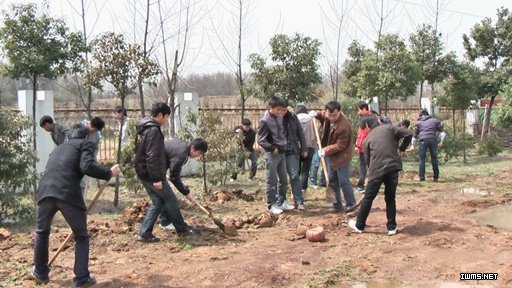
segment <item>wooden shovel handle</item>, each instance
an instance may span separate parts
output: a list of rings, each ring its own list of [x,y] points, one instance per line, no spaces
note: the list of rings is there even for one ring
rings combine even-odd
[[[316,138],[317,140],[317,144],[319,149],[322,149],[321,139],[320,138],[318,130],[318,125],[315,118],[312,119]],[[326,181],[326,186],[329,186],[329,177],[325,160],[323,157],[320,157],[322,168]]]

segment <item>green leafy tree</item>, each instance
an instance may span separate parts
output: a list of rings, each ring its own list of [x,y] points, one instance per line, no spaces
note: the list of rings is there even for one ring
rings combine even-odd
[[[499,95],[503,102],[501,106],[500,104],[494,111],[492,115],[492,121],[495,126],[506,129],[512,127],[512,78],[510,78],[506,85],[503,86],[501,90]]]
[[[512,47],[511,43],[512,35],[512,15],[507,8],[501,8],[497,10],[497,20],[494,24],[490,18],[486,18],[473,26],[469,35],[463,34],[463,43],[468,57],[471,61],[482,60],[483,64],[482,84],[479,88],[479,95],[490,98],[489,108],[486,113],[484,123],[487,123],[483,129],[485,135],[488,130],[490,121],[488,121],[495,100],[503,86],[508,80],[511,74],[510,63],[510,59],[512,55]]]
[[[117,93],[117,97],[121,99],[121,105],[124,110],[126,97],[133,93],[143,78],[145,83],[156,85],[156,78],[159,73],[159,69],[157,64],[145,55],[139,45],[125,42],[124,35],[108,32],[100,35],[91,42],[92,50],[92,65],[86,79],[86,84],[90,85],[99,89],[103,89],[103,81],[107,82],[112,85]],[[121,133],[119,133],[117,153],[117,163],[121,163]],[[117,177],[114,201],[114,206],[118,206],[119,190],[119,179]],[[122,121],[120,130],[122,130]]]
[[[316,100],[320,93],[315,89],[316,85],[321,83],[322,79],[317,61],[320,56],[320,52],[319,48],[321,44],[318,40],[309,37],[296,34],[292,37],[282,34],[277,34],[270,40],[271,52],[270,58],[271,63],[267,64],[263,56],[256,54],[249,55],[249,62],[253,71],[249,91],[254,96],[261,99],[266,100],[275,95],[284,97],[292,104],[302,102],[306,103]]]
[[[434,90],[433,84],[439,82],[444,78],[443,59],[442,54],[443,50],[443,46],[440,38],[442,34],[438,34],[432,26],[423,24],[415,33],[409,35],[409,39],[411,46],[411,54],[418,66],[421,72],[420,87],[420,94],[419,107],[421,107],[421,99],[423,95],[423,90],[424,82],[427,81],[432,87],[432,94]]]
[[[362,64],[366,57],[370,54],[370,50],[366,48],[356,41],[353,41],[349,46],[347,51],[348,55],[348,59],[344,63],[342,72],[345,77],[345,81],[343,82],[342,91],[347,97],[356,98],[361,97],[361,96],[358,90],[358,82],[357,77],[361,69]],[[363,96],[363,98],[367,98],[371,95],[367,95],[366,97]]]
[[[33,101],[32,113],[33,117],[32,130],[33,150],[37,151],[36,134],[36,121],[35,117],[36,113],[36,94],[40,78],[55,79],[65,73],[69,66],[73,53],[70,53],[71,47],[75,46],[74,40],[76,39],[65,24],[63,20],[53,18],[40,11],[35,4],[24,4],[20,5],[13,5],[9,11],[3,11],[4,17],[2,28],[0,26],[0,44],[6,60],[5,64],[0,72],[5,76],[16,79],[25,78],[29,79],[32,85]]]
[[[416,63],[407,49],[403,40],[397,34],[385,34],[376,44],[376,52],[369,53],[362,63],[361,70],[358,74],[357,79],[357,90],[360,98],[378,97],[379,111],[381,111],[381,104],[384,103],[384,115],[387,115],[387,104],[389,100],[396,99],[404,100],[415,93],[417,84],[420,79],[420,71]]]
[[[34,213],[34,202],[23,192],[28,190],[32,182],[36,180],[36,175],[31,165],[36,159],[35,153],[31,148],[29,137],[24,137],[31,124],[31,119],[3,106],[0,106],[0,138],[0,172],[0,224],[6,217],[12,217],[24,220],[31,218]]]

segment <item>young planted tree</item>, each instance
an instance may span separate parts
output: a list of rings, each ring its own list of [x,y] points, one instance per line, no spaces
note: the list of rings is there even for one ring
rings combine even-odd
[[[134,93],[134,90],[138,87],[140,79],[144,79],[144,83],[156,85],[156,78],[159,73],[158,65],[153,61],[145,56],[139,45],[125,42],[124,35],[108,32],[100,35],[91,42],[92,48],[92,65],[86,81],[87,84],[102,90],[103,88],[103,81],[108,82],[115,89],[117,96],[121,101],[121,105],[124,110],[126,97]],[[119,133],[117,155],[117,163],[121,163],[121,141],[122,133]],[[119,177],[117,177],[114,201],[114,206],[117,207],[119,196]],[[121,122],[120,132],[122,131],[123,120]]]
[[[416,86],[420,78],[420,72],[417,65],[410,54],[401,38],[395,34],[387,34],[382,36],[381,40],[376,43],[376,50],[380,53],[374,52],[369,54],[362,63],[361,70],[358,74],[357,79],[357,90],[360,97],[376,96],[378,98],[379,112],[381,111],[381,104],[384,103],[383,115],[387,115],[387,104],[390,99],[398,99],[405,100],[416,91]]]
[[[503,85],[501,90],[499,96],[502,100],[502,105],[499,105],[494,111],[492,115],[492,121],[495,126],[505,129],[512,127],[512,78],[510,78],[508,82],[504,85]]]
[[[315,90],[316,86],[321,83],[322,79],[317,62],[320,55],[319,47],[321,43],[317,40],[309,37],[296,34],[292,37],[282,34],[277,34],[270,40],[271,52],[270,58],[271,63],[267,64],[265,58],[257,54],[250,54],[249,59],[251,67],[254,71],[252,75],[252,81],[250,89],[252,95],[265,101],[275,94],[284,97],[293,105],[300,102],[307,103],[315,100],[319,97],[319,92]]]
[[[348,47],[348,57],[343,66],[343,73],[345,77],[342,88],[343,93],[348,97],[353,98],[358,98],[365,99],[370,97],[374,95],[361,95],[358,90],[358,75],[361,70],[362,64],[367,56],[372,52],[366,48],[358,42],[354,40]]]
[[[463,43],[468,57],[471,61],[482,60],[483,64],[482,84],[479,88],[479,95],[490,98],[489,109],[486,110],[483,131],[483,135],[486,135],[489,127],[491,111],[495,100],[503,86],[511,76],[510,62],[512,55],[512,47],[511,43],[512,35],[512,15],[508,8],[501,8],[497,10],[497,20],[494,24],[490,18],[486,18],[473,26],[469,35],[463,34]]]
[[[36,94],[40,78],[55,79],[65,73],[70,62],[71,55],[70,50],[76,43],[72,42],[78,37],[72,37],[68,28],[62,20],[53,18],[40,11],[35,4],[12,5],[11,10],[3,12],[4,19],[0,31],[0,45],[7,63],[3,65],[0,73],[5,76],[16,79],[25,78],[29,79],[32,85],[32,98],[33,102],[32,111],[32,130],[33,150],[37,151],[36,130]],[[36,161],[32,164],[35,170]],[[36,187],[34,182],[34,196]]]
[[[409,35],[409,39],[411,46],[411,53],[421,72],[419,108],[421,109],[421,100],[423,96],[423,90],[424,82],[426,81],[431,85],[442,80],[444,78],[443,67],[443,60],[442,55],[443,47],[440,38],[442,34],[438,34],[432,26],[423,24],[415,33]]]

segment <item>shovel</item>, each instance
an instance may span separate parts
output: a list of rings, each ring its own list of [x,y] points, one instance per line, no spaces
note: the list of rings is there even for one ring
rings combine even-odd
[[[321,162],[322,168],[326,181],[326,201],[330,203],[332,203],[336,202],[335,198],[335,194],[333,189],[330,185],[328,172],[326,163],[324,158],[322,157],[320,158]],[[322,149],[321,139],[320,138],[318,130],[318,125],[314,118],[313,120],[313,124],[316,137],[317,141],[317,146],[318,144],[319,149]]]
[[[194,200],[195,201],[192,201],[198,208],[207,214],[210,219],[212,219],[215,224],[224,232],[225,232],[225,226],[222,222],[222,221],[212,215],[211,211],[210,211],[203,206],[198,202]]]
[[[57,256],[63,251],[66,245],[70,240],[73,235],[72,231],[60,246],[54,255],[50,260],[48,264],[49,267],[51,267],[52,263],[56,260]],[[102,185],[94,198],[88,206],[87,209],[86,213],[88,214],[103,192],[105,188],[109,185],[109,181],[105,181],[103,185]],[[114,167],[119,165],[116,164]]]

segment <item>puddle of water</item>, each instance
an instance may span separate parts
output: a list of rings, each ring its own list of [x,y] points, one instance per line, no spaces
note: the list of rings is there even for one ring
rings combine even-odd
[[[493,193],[488,191],[482,190],[481,190],[478,188],[468,187],[470,188],[463,188],[461,189],[461,193],[467,195],[471,195],[488,196],[493,195]]]
[[[512,205],[504,206],[485,210],[474,215],[478,220],[479,223],[485,225],[490,224],[500,229],[503,229],[508,231],[512,231]]]

